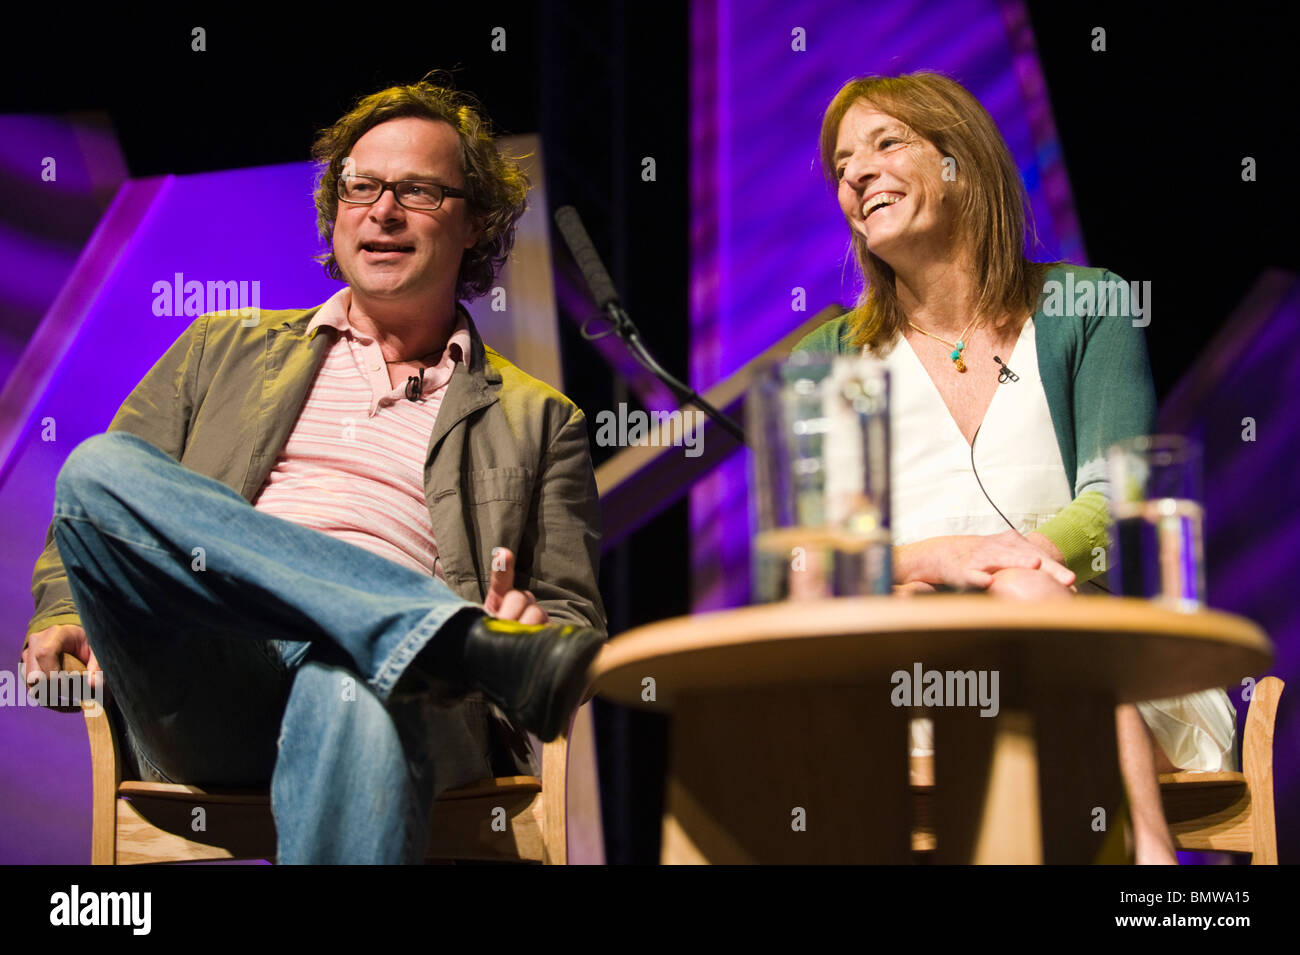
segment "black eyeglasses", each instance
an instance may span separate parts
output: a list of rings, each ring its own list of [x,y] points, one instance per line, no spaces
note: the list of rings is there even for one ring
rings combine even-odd
[[[392,189],[398,204],[406,208],[424,211],[438,210],[445,197],[466,198],[466,192],[431,181],[411,180],[388,182],[376,178],[345,173],[338,179],[338,198],[344,202],[367,205],[376,203],[387,189]]]

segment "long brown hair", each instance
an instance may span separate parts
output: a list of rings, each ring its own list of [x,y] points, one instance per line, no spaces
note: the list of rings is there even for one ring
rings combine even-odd
[[[842,117],[860,100],[899,120],[933,144],[943,156],[955,159],[959,197],[956,218],[969,243],[980,284],[978,311],[986,314],[1004,310],[1032,311],[1040,293],[1043,276],[1050,264],[1029,262],[1024,254],[1028,201],[1018,170],[1006,144],[990,115],[972,94],[954,80],[931,71],[893,76],[869,76],[852,79],[840,89],[825,111],[820,134],[820,154],[824,172],[830,182],[837,185],[835,153]],[[868,346],[877,353],[894,342],[906,319],[897,294],[893,268],[869,250],[865,238],[853,230],[851,248],[866,285],[851,317],[854,348]]]
[[[337,182],[345,161],[358,140],[371,129],[386,121],[403,117],[417,117],[449,123],[458,135],[462,171],[465,177],[468,206],[481,231],[478,242],[464,253],[457,279],[456,298],[470,300],[488,291],[514,243],[516,222],[525,210],[528,179],[516,160],[502,155],[493,138],[491,125],[478,103],[468,94],[428,82],[427,78],[415,84],[391,87],[362,98],[353,109],[328,128],[319,132],[311,150],[318,165],[315,193],[319,235],[330,244],[338,211]],[[331,278],[342,278],[332,249],[317,257]]]

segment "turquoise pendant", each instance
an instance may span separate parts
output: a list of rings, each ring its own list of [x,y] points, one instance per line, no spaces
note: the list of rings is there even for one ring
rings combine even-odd
[[[962,347],[959,342],[957,349],[952,352],[950,356],[951,360],[956,361],[961,357],[961,353]]]

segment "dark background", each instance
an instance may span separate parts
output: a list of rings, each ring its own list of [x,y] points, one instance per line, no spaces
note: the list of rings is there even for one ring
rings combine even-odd
[[[431,68],[452,69],[457,87],[476,93],[501,132],[542,134],[550,202],[577,205],[651,351],[678,377],[688,377],[688,5],[682,2],[613,5],[542,2],[535,5],[426,6],[407,12],[373,5],[309,18],[233,18],[224,12],[62,19],[39,13],[6,13],[11,54],[4,59],[0,109],[6,112],[108,111],[133,177],[303,161],[316,129],[335,121],[360,94],[418,79]],[[1296,223],[1295,50],[1284,7],[1029,3],[1033,26],[1090,259],[1128,279],[1151,280],[1159,319],[1147,329],[1157,393],[1166,396],[1265,267],[1300,267]],[[608,857],[611,862],[653,861],[657,850],[665,726],[657,718],[597,703]],[[689,611],[689,553],[685,503],[665,513],[605,559],[601,580],[613,631]],[[589,415],[622,399],[608,365],[576,332],[583,315],[561,318],[566,390]],[[658,182],[641,189],[640,158],[655,156]],[[207,29],[207,53],[190,52],[190,28]],[[1240,181],[1242,157],[1257,159],[1257,182]],[[490,50],[492,27],[507,29],[507,52]],[[844,3],[845,16],[869,17],[874,4]],[[1106,28],[1107,52],[1091,51],[1091,30]],[[865,62],[844,64],[845,78],[876,68]],[[574,272],[556,234],[557,268]],[[815,141],[813,129],[789,131],[793,141]],[[611,453],[592,444],[597,465]]]
[[[1165,398],[1262,271],[1269,266],[1300,267],[1300,240],[1297,236],[1298,189],[1291,170],[1297,159],[1295,5],[1280,4],[1079,4],[1029,3],[1029,7],[1075,201],[1091,261],[1129,279],[1151,280],[1157,316],[1146,332],[1158,397]],[[1248,155],[1257,160],[1257,182],[1242,182],[1240,161]],[[1103,55],[1090,51],[1091,30],[1106,27],[1107,49]]]

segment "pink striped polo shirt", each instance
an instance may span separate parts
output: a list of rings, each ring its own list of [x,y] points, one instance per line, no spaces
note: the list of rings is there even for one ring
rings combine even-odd
[[[404,396],[405,385],[393,388],[382,353],[375,339],[355,330],[348,321],[352,290],[345,286],[322,306],[307,327],[308,336],[321,325],[331,325],[340,332],[326,354],[293,429],[252,505],[261,511],[322,532],[427,575],[443,576],[424,492],[424,465],[437,413],[456,366],[472,349],[466,316],[458,308],[457,323],[438,364],[425,369],[422,399],[413,403]]]

